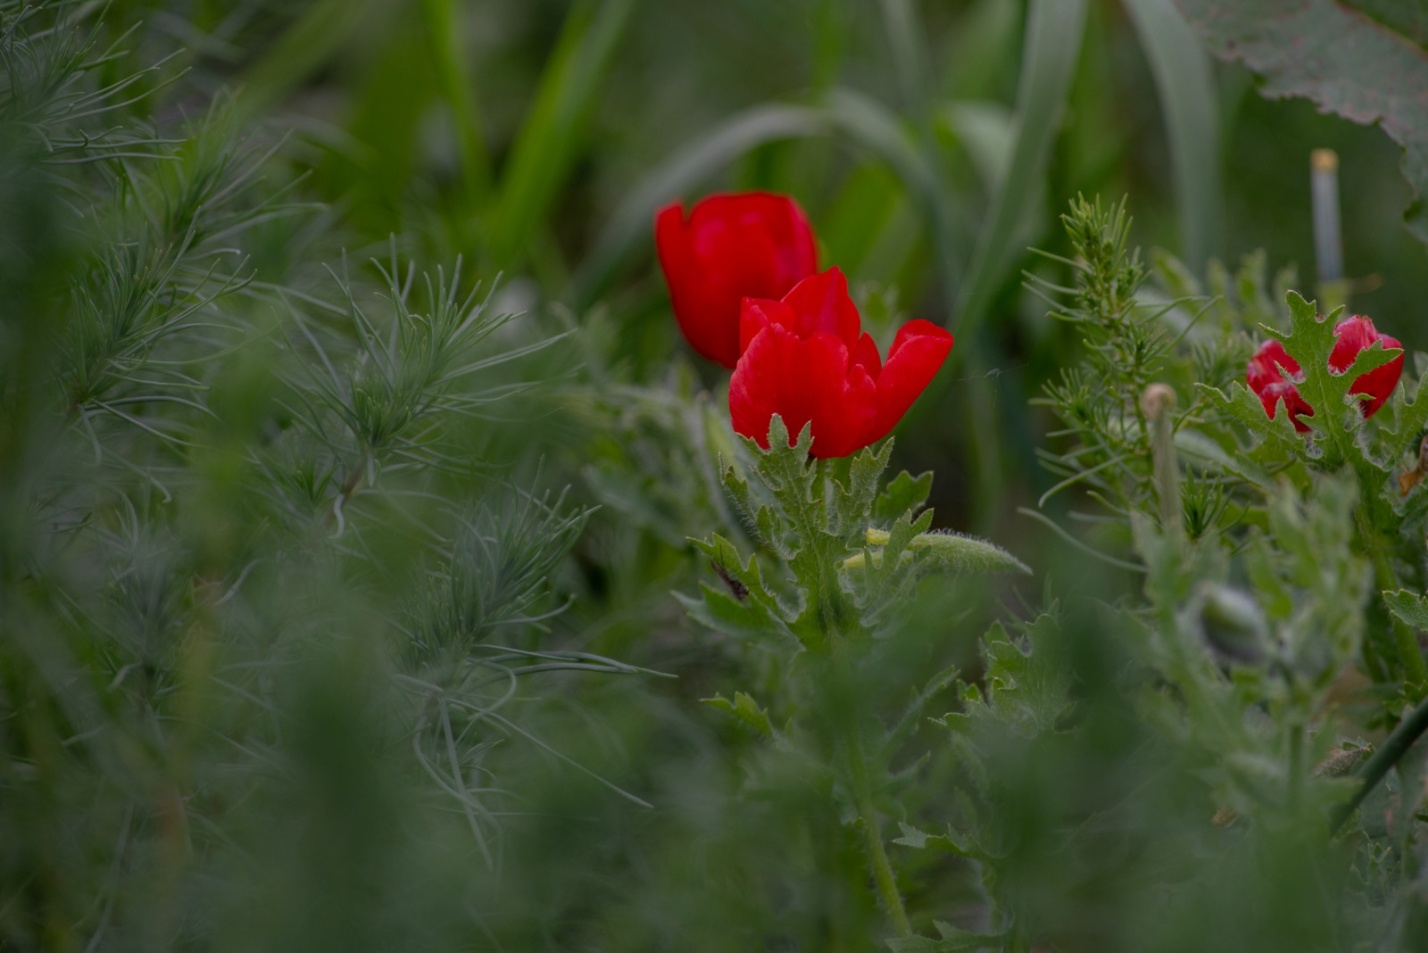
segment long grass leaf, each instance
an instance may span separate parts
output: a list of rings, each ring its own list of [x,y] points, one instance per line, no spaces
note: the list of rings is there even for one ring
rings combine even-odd
[[[573,164],[595,105],[601,82],[637,0],[589,0],[576,6],[566,20],[557,47],[542,76],[535,103],[523,125],[506,164],[488,222],[489,250],[495,267],[503,270],[518,265]]]
[[[954,329],[965,335],[973,331],[987,313],[992,296],[1018,254],[1012,246],[1017,226],[1046,169],[1051,148],[1064,108],[1079,54],[1088,5],[1086,0],[1032,0],[1028,14],[1017,105],[1017,130],[1011,160],[995,194],[985,228],[980,235],[972,262],[958,296],[958,305],[952,319]]]
[[[1162,105],[1170,149],[1177,210],[1182,232],[1181,255],[1197,274],[1217,246],[1221,192],[1218,102],[1210,58],[1199,38],[1168,0],[1124,0],[1150,64]]]
[[[491,174],[489,154],[481,131],[474,80],[460,45],[460,11],[456,0],[423,0],[423,10],[442,91],[452,116],[464,186],[471,201],[483,200],[490,186]]]
[[[259,114],[322,67],[361,24],[372,4],[371,0],[317,0],[270,48],[267,53],[247,70],[239,85],[243,89],[238,108],[249,116]]]
[[[639,244],[651,238],[654,216],[659,207],[712,175],[757,146],[776,140],[826,134],[830,128],[823,112],[809,107],[770,104],[757,106],[733,116],[675,154],[649,174],[620,202],[619,210],[594,243],[595,251],[576,274],[574,299],[578,307],[586,307],[603,289],[613,271]]]

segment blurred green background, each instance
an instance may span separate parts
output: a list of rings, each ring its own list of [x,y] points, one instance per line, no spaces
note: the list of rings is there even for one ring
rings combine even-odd
[[[1399,222],[1410,194],[1382,132],[1320,115],[1310,103],[1263,101],[1245,70],[1211,62],[1165,0],[946,0],[322,0],[59,3],[42,13],[110,55],[88,72],[99,87],[143,70],[135,93],[104,120],[170,144],[152,186],[242,175],[243,188],[153,212],[135,178],[78,167],[5,179],[4,242],[27,251],[0,270],[20,331],[6,339],[8,418],[0,434],[6,757],[0,949],[819,949],[826,920],[876,921],[864,884],[829,881],[826,843],[782,840],[793,817],[814,831],[838,827],[820,784],[697,705],[740,667],[737,645],[695,629],[670,591],[692,592],[709,570],[684,541],[728,516],[709,480],[723,377],[680,340],[653,256],[654,209],[723,189],[765,189],[794,194],[822,239],[821,262],[842,266],[881,344],[909,316],[947,323],[959,338],[947,368],[898,430],[893,469],[934,470],[937,525],[988,535],[1043,573],[1029,584],[927,584],[866,674],[870,695],[952,663],[977,673],[977,640],[995,615],[1031,615],[1054,580],[1114,598],[1127,580],[1086,573],[1040,524],[1019,515],[1056,481],[1037,462],[1051,418],[1027,402],[1078,353],[1078,336],[1023,287],[1024,271],[1057,278],[1059,266],[1026,250],[1068,251],[1058,219],[1074,195],[1129,196],[1139,243],[1178,255],[1196,275],[1262,248],[1272,271],[1292,264],[1313,292],[1309,150],[1337,149],[1350,306],[1411,347],[1428,348],[1416,309],[1428,296],[1424,249]],[[370,302],[388,293],[366,259],[440,265],[461,297],[480,285],[491,313],[518,313],[482,345],[521,353],[480,380],[515,394],[454,425],[432,480],[383,475],[395,492],[347,515],[355,535],[333,545],[332,491],[353,463],[333,449],[331,474],[254,462],[249,447],[286,452],[303,411],[294,381],[335,353],[362,362],[343,296]],[[157,450],[69,423],[55,436],[46,331],[112,220],[140,206],[181,237],[189,220],[250,192],[239,226],[213,228],[195,246],[245,275],[245,295],[221,306],[245,331],[189,347],[211,414]],[[1080,754],[1006,744],[1007,773],[1029,779],[1016,813],[1033,833],[1066,783],[1090,803],[1115,800],[1137,783],[1109,768],[1148,737],[1110,690],[1094,765],[1072,779]],[[441,603],[447,562],[494,584],[479,625],[484,649],[563,653],[555,670],[471,680],[409,621]],[[1071,922],[1081,900],[1089,911],[1065,948],[1132,948],[1147,915],[1131,882],[1156,845],[1127,836],[1124,865],[1089,856],[1083,890],[1045,902]],[[926,910],[972,904],[974,877],[965,864],[906,858]],[[1108,678],[1120,661],[1079,615],[1066,638],[1086,679]],[[1275,856],[1283,888],[1266,907],[1291,923],[1317,872]],[[7,106],[32,60],[17,46],[30,8],[5,0]],[[936,814],[953,768],[935,765],[917,794]],[[470,501],[462,550],[440,500]],[[1026,864],[1054,867],[1033,843]]]

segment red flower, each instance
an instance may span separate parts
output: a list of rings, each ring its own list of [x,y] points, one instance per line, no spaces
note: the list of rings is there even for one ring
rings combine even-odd
[[[1278,340],[1268,340],[1259,348],[1249,362],[1246,378],[1248,386],[1260,399],[1270,419],[1274,419],[1278,403],[1282,398],[1295,429],[1303,434],[1311,429],[1300,418],[1314,415],[1314,409],[1299,395],[1295,384],[1304,381],[1302,369]],[[1391,336],[1380,334],[1367,316],[1353,316],[1339,323],[1334,330],[1336,341],[1328,360],[1329,369],[1338,374],[1347,372],[1360,352],[1378,341],[1386,348],[1402,349],[1401,343]],[[1395,388],[1402,373],[1404,359],[1402,353],[1390,362],[1357,377],[1348,393],[1370,395],[1370,399],[1358,402],[1363,417],[1367,418],[1379,410]]]
[[[1298,393],[1295,383],[1303,381],[1304,377],[1299,363],[1288,355],[1280,341],[1272,339],[1265,342],[1253,355],[1248,365],[1246,378],[1249,388],[1257,394],[1270,420],[1275,419],[1278,404],[1282,397],[1295,430],[1303,434],[1312,429],[1300,420],[1301,416],[1313,416],[1314,410]]]
[[[846,279],[839,269],[833,268],[800,281],[781,301],[750,298],[743,303],[740,331],[742,351],[730,383],[730,409],[734,429],[767,449],[771,415],[779,413],[793,441],[807,423],[812,422],[812,455],[823,459],[849,455],[887,435],[940,369],[954,342],[951,333],[925,320],[908,321],[897,333],[884,366],[871,335],[861,332],[859,315],[848,294]]]
[[[801,210],[789,197],[760,192],[713,195],[695,204],[686,216],[679,202],[663,208],[656,217],[656,246],[676,317],[686,338],[699,354],[732,368],[739,358],[740,307],[744,297],[779,299],[801,280],[817,271],[815,236]]]

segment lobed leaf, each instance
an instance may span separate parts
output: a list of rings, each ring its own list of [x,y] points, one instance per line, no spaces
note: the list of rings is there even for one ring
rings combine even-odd
[[[1240,62],[1261,77],[1260,94],[1268,98],[1306,97],[1322,110],[1363,125],[1377,125],[1404,149],[1401,170],[1416,196],[1405,212],[1405,222],[1417,238],[1428,243],[1428,217],[1422,201],[1428,186],[1428,116],[1422,108],[1422,91],[1428,87],[1428,52],[1423,44],[1424,20],[1420,6],[1414,14],[1402,0],[1357,0],[1353,4],[1326,0],[1176,0],[1180,10],[1218,58]]]
[[[702,699],[703,703],[731,714],[742,724],[764,737],[773,738],[774,730],[766,709],[759,707],[752,697],[743,692],[736,692],[733,702],[721,695],[717,695],[711,698]]]

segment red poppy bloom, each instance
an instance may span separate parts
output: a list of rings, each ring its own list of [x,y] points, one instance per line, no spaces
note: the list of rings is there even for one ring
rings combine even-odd
[[[797,283],[817,270],[817,252],[813,233],[801,209],[789,197],[761,192],[712,195],[695,204],[686,214],[679,202],[666,207],[657,214],[655,229],[658,255],[668,285],[675,315],[688,342],[702,355],[732,369],[739,358],[740,307],[744,297],[779,299]]]
[[[887,435],[939,370],[953,345],[953,335],[925,319],[909,321],[897,332],[885,365],[871,336],[861,331],[860,317],[848,294],[846,278],[839,269],[833,268],[800,281],[782,300],[746,299],[742,308],[740,338],[743,352],[731,377],[730,408],[734,429],[767,449],[771,415],[779,413],[793,441],[807,423],[812,423],[812,455],[823,459],[849,455]]]
[[[1299,394],[1295,384],[1303,381],[1302,367],[1286,352],[1279,340],[1268,340],[1259,348],[1249,362],[1246,378],[1248,386],[1260,399],[1270,419],[1274,419],[1278,403],[1282,399],[1295,429],[1302,433],[1311,430],[1300,418],[1314,415],[1314,410]],[[1360,352],[1379,340],[1385,348],[1402,349],[1401,343],[1391,336],[1380,334],[1367,316],[1352,316],[1335,326],[1336,343],[1329,356],[1328,365],[1333,372],[1343,374],[1349,369]],[[1360,411],[1365,419],[1377,412],[1395,388],[1402,373],[1404,359],[1401,353],[1387,364],[1359,376],[1352,384],[1349,393],[1369,395],[1370,399],[1359,402]]]

